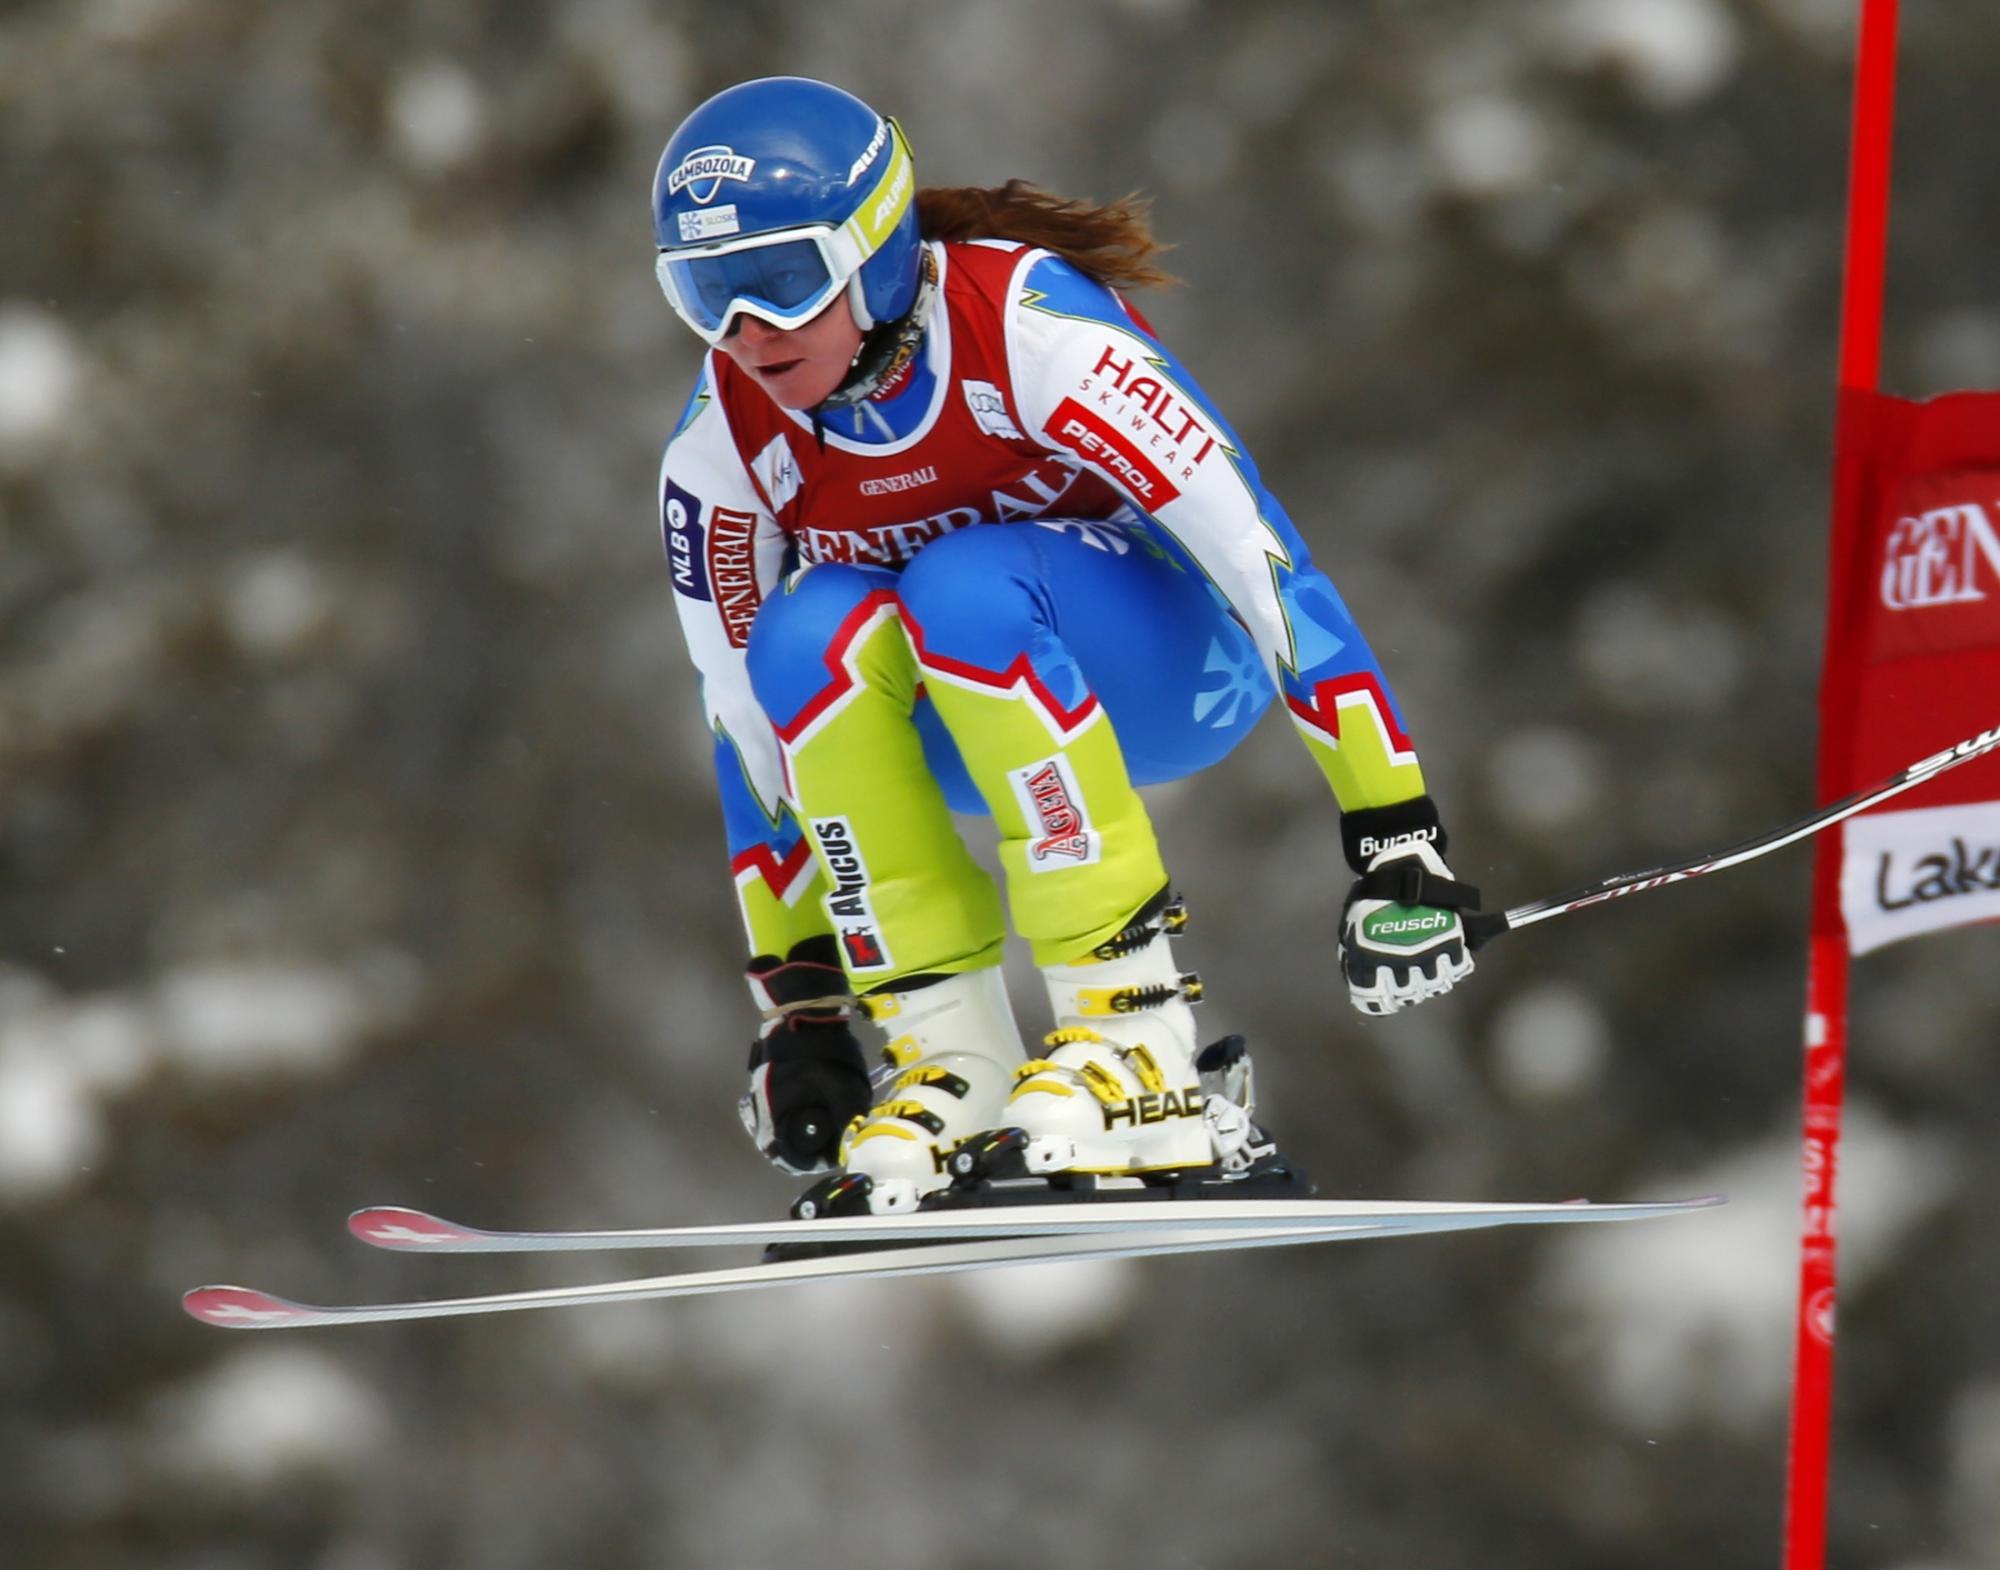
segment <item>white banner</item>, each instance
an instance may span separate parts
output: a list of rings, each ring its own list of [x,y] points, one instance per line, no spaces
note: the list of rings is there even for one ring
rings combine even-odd
[[[1851,951],[1858,955],[1915,935],[1968,923],[2000,919],[2000,801],[1863,815],[1845,822],[1841,901]]]

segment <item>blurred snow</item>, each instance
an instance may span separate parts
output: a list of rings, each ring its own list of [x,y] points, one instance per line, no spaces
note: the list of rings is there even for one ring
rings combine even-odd
[[[563,7],[554,20],[564,42],[581,57],[588,59],[611,89],[622,113],[644,123],[658,115],[661,104],[693,104],[698,101],[688,80],[695,53],[674,22],[644,0],[604,0],[596,5]],[[649,290],[650,303],[657,304],[657,290]]]
[[[253,1348],[229,1357],[155,1400],[150,1428],[153,1463],[161,1473],[222,1492],[275,1490],[306,1472],[359,1473],[392,1435],[390,1406],[339,1358],[304,1345]]]
[[[103,1151],[107,1126],[98,1101],[133,1089],[156,1058],[156,1040],[144,1006],[110,995],[70,1002],[34,973],[18,968],[0,972],[0,1205],[46,1200],[77,1182]]]
[[[864,1279],[820,1284],[800,1292],[753,1293],[689,1302],[675,1322],[675,1332],[688,1359],[712,1376],[732,1378],[755,1390],[771,1414],[836,1413],[850,1415],[901,1403],[904,1381],[917,1375],[938,1299],[936,1282]],[[805,1316],[810,1316],[811,1332],[800,1333]]]
[[[536,1327],[550,1352],[547,1362],[568,1377],[582,1377],[624,1394],[664,1385],[675,1363],[675,1350],[679,1340],[673,1318],[655,1305],[607,1305],[586,1311],[546,1315]]]
[[[976,1271],[944,1278],[946,1285],[959,1304],[971,1329],[989,1346],[1022,1360],[1045,1360],[1111,1332],[1131,1314],[1140,1283],[1135,1260],[1063,1262],[1029,1268]]]
[[[1402,141],[1385,137],[1341,135],[1327,138],[1316,163],[1323,177],[1333,186],[1346,213],[1357,222],[1391,237],[1406,231],[1420,214],[1431,187],[1426,163]],[[1433,466],[1423,463],[1422,472],[1428,479]]]
[[[225,586],[224,611],[231,634],[247,654],[271,659],[297,652],[333,619],[338,608],[321,572],[311,561],[296,551],[282,550],[258,554],[236,569]]]
[[[120,720],[144,704],[147,679],[168,664],[181,605],[168,587],[141,577],[112,592],[81,595],[54,606],[39,627],[40,656],[23,662],[27,679],[0,735],[0,744],[27,753],[57,746]]]
[[[146,1005],[115,996],[94,996],[81,999],[63,1010],[59,1051],[80,1084],[98,1096],[121,1095],[135,1088],[157,1059],[157,1027]]]
[[[0,1032],[14,1023],[44,1010],[59,998],[59,992],[47,979],[24,966],[0,963]]]
[[[1803,41],[1844,62],[1854,49],[1857,20],[1855,0],[1762,0],[1762,8]]]
[[[1550,15],[1551,28],[1568,60],[1587,67],[1610,67],[1620,72],[1642,98],[1662,109],[1685,107],[1715,91],[1736,67],[1739,50],[1738,26],[1718,0],[1563,0]]]
[[[1578,248],[1568,258],[1562,274],[1569,294],[1582,309],[1619,333],[1633,353],[1642,359],[1744,361],[1765,351],[1785,292],[1730,253],[1726,231],[1707,212],[1662,199],[1628,223],[1608,246]]]
[[[0,1204],[42,1197],[69,1184],[99,1155],[106,1130],[96,1102],[80,1079],[53,1055],[9,1040],[0,1043]]]
[[[1595,808],[1603,792],[1604,766],[1597,747],[1578,732],[1564,728],[1543,725],[1516,731],[1499,742],[1488,754],[1485,771],[1487,792],[1493,809],[1511,825],[1529,833],[1556,834]]]
[[[1719,1191],[1729,1203],[1694,1216],[1595,1229],[1581,1228],[1552,1240],[1539,1291],[1559,1311],[1576,1313],[1587,1327],[1599,1401],[1606,1413],[1636,1431],[1651,1431],[1711,1416],[1744,1430],[1765,1419],[1783,1402],[1789,1389],[1801,1184],[1797,1138],[1788,1130],[1697,1172],[1660,1177],[1635,1189],[1633,1197],[1680,1197]],[[1837,1189],[1842,1290],[1858,1289],[1892,1261],[1902,1236],[1950,1193],[1960,1166],[1938,1137],[1895,1125],[1865,1102],[1852,1102],[1846,1112]]]
[[[384,952],[350,969],[269,962],[190,965],[168,975],[158,989],[168,1053],[177,1066],[204,1077],[325,1073],[351,1057],[365,1034],[404,1015],[415,999],[416,976],[408,961]]]
[[[1624,237],[1622,249],[1628,291],[1636,309],[1696,306],[1720,287],[1727,268],[1724,232],[1713,215],[1685,205],[1663,201],[1648,208]]]
[[[1989,309],[1968,308],[1943,312],[1924,323],[1916,336],[1915,355],[1918,382],[1923,386],[1943,390],[2000,386],[2000,315]]]
[[[317,967],[228,966],[192,968],[169,977],[162,988],[162,1001],[174,1054],[187,1067],[201,1073],[226,1074],[281,1065],[307,1071],[326,1071],[343,1059],[365,1016],[361,998],[340,977]]]
[[[19,967],[0,971],[0,1205],[47,1199],[85,1176],[105,1145],[104,1103],[133,1091],[163,1060],[206,1079],[324,1072],[346,1060],[366,1034],[407,1015],[417,995],[417,972],[407,959],[386,951],[373,953],[349,967],[248,963],[190,965],[169,974],[151,994],[104,993],[68,998],[35,974]]]
[[[818,1285],[810,1289],[813,1335],[809,1346],[798,1339],[799,1300],[784,1294],[759,1294],[689,1305],[668,1334],[655,1313],[571,1315],[555,1330],[602,1375],[615,1375],[631,1355],[642,1381],[663,1375],[674,1353],[712,1372],[727,1370],[760,1387],[768,1401],[791,1410],[847,1413],[900,1400],[902,1380],[917,1368],[948,1303],[978,1341],[1024,1362],[1045,1359],[1101,1336],[1125,1320],[1140,1283],[1128,1260],[971,1272],[918,1281],[866,1280]]]
[[[51,313],[19,302],[0,305],[0,460],[27,458],[58,432],[74,407],[82,380],[81,358],[66,327]]]
[[[483,131],[485,118],[479,89],[468,72],[448,61],[431,61],[405,69],[391,86],[388,115],[396,146],[406,160],[421,172],[440,173],[462,162],[476,150]]]
[[[1573,1097],[1597,1081],[1604,1066],[1611,1033],[1602,1009],[1579,987],[1556,980],[1532,985],[1506,998],[1494,1015],[1491,1027],[1491,1048],[1494,1066],[1506,1091],[1519,1102],[1556,1102]]]
[[[1496,94],[1450,102],[1432,117],[1426,140],[1445,185],[1476,198],[1494,196],[1526,186],[1543,177],[1549,159],[1549,143],[1538,115],[1522,100]]]
[[[1696,714],[1715,711],[1726,705],[1740,687],[1748,661],[1741,634],[1719,611],[1699,602],[1669,605],[1650,589],[1630,581],[1607,583],[1589,592],[1578,613],[1574,638],[1580,667],[1602,699],[1630,713],[1664,709]]]

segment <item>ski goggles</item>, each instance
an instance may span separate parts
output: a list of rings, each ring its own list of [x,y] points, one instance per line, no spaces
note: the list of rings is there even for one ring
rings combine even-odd
[[[893,118],[886,121],[891,153],[878,180],[849,217],[839,225],[810,225],[658,253],[655,272],[669,303],[693,331],[711,346],[721,343],[739,315],[749,315],[781,329],[795,328],[814,318],[888,240],[914,200],[914,163],[900,128]],[[865,328],[873,325],[856,293],[857,322]]]

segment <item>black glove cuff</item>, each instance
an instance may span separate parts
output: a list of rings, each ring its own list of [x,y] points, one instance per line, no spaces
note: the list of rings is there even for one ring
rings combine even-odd
[[[1346,813],[1341,820],[1343,847],[1349,865],[1356,874],[1365,873],[1376,855],[1399,844],[1422,840],[1432,845],[1441,857],[1447,855],[1447,837],[1431,797],[1424,795],[1400,803]]]
[[[869,1071],[864,1050],[844,1022],[824,1023],[794,1020],[770,1035],[753,1042],[748,1067],[753,1070],[766,1063],[777,1066],[819,1062],[850,1068],[866,1080]]]
[[[811,970],[840,970],[840,946],[831,932],[821,932],[809,938],[802,938],[792,945],[792,951],[781,959],[775,954],[759,954],[748,965],[748,975],[766,976],[795,964]],[[791,1002],[789,997],[781,1002]]]
[[[820,1023],[834,1023],[845,1019],[854,1003],[849,982],[839,962],[839,952],[832,935],[818,935],[795,944],[783,960],[770,953],[751,959],[745,971],[754,999],[768,1020],[782,1015],[789,1019],[802,1017]],[[801,1005],[823,1003],[823,1007],[805,1008]]]

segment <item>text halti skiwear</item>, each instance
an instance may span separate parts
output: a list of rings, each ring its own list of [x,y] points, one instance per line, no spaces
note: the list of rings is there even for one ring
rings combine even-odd
[[[1372,651],[1234,434],[1184,369],[1117,295],[1046,251],[986,240],[930,246],[941,277],[924,343],[913,364],[871,401],[811,417],[775,406],[727,357],[713,353],[665,456],[659,488],[664,537],[683,630],[702,679],[735,878],[752,952],[783,954],[804,938],[833,931],[858,988],[996,963],[1005,930],[997,892],[958,841],[951,810],[994,817],[1014,923],[1044,964],[1067,960],[1115,932],[1166,880],[1135,785],[1181,777],[1224,756],[1278,693],[1345,812],[1421,796],[1422,772]]]

